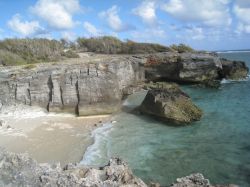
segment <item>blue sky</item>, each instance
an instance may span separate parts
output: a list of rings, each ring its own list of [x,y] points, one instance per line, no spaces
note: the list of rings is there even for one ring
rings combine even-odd
[[[188,44],[197,49],[213,50],[230,49],[250,49],[250,0],[7,0],[0,0],[1,15],[0,24],[0,39],[17,37],[18,38],[31,37],[42,37],[59,39],[64,38],[69,40],[73,40],[80,36],[89,37],[108,35],[118,36],[121,39],[129,39],[142,42],[153,42],[168,45],[175,43],[183,43]]]

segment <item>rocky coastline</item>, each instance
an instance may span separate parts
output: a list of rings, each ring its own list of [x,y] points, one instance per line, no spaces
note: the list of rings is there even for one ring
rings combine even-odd
[[[140,109],[142,113],[151,115],[165,121],[169,121],[179,124],[187,124],[193,121],[200,120],[202,115],[201,109],[194,105],[188,95],[183,92],[178,86],[174,86],[165,82],[171,82],[182,84],[201,84],[207,86],[216,87],[221,79],[231,79],[235,80],[244,79],[248,73],[248,68],[244,62],[232,61],[221,59],[216,55],[211,53],[201,53],[197,52],[189,53],[165,52],[163,53],[137,55],[101,55],[89,53],[79,55],[79,59],[51,64],[45,63],[32,66],[16,66],[8,67],[4,66],[0,67],[0,106],[22,104],[32,106],[38,106],[46,109],[50,112],[61,112],[72,113],[78,116],[84,116],[106,114],[113,114],[117,112],[121,109],[121,103],[123,98],[141,89],[145,89],[149,90],[147,95]],[[133,175],[131,171],[126,164],[119,159],[114,159],[110,161],[109,165],[96,169],[76,166],[71,164],[63,169],[58,166],[40,165],[27,156],[9,153],[5,151],[0,151],[0,165],[1,169],[0,178],[0,185],[29,186],[57,186],[147,186],[143,181]],[[173,186],[179,187],[190,186],[213,186],[200,174],[196,174],[178,180]],[[155,88],[151,86],[147,87],[146,83],[159,82],[164,82],[163,86]],[[159,110],[150,110],[152,105]],[[152,186],[160,186],[157,184],[152,184]]]
[[[0,186],[48,186],[57,186],[61,187],[82,186],[89,187],[93,186],[102,187],[108,186],[117,187],[125,186],[130,187],[160,187],[160,184],[155,183],[147,184],[143,182],[140,178],[136,177],[125,162],[118,158],[112,158],[106,166],[95,168],[73,164],[69,164],[62,168],[61,168],[60,164],[55,165],[43,164],[39,164],[34,160],[25,154],[18,154],[10,153],[0,149]],[[205,179],[202,174],[193,174],[189,176],[177,179],[171,186],[176,187],[238,187],[235,185],[211,185],[208,179]]]
[[[105,114],[110,114],[119,111],[122,98],[126,95],[130,94],[137,90],[144,82],[157,81],[195,84],[213,85],[224,78],[237,80],[246,78],[248,72],[248,68],[244,62],[232,61],[221,59],[217,55],[206,53],[186,53],[167,52],[145,55],[110,55],[82,54],[80,59],[52,64],[47,63],[34,65],[34,67],[24,66],[18,66],[8,67],[4,66],[0,67],[0,101],[1,105],[11,105],[17,103],[21,103],[27,105],[37,105],[50,111],[55,112],[67,112],[82,116]]]

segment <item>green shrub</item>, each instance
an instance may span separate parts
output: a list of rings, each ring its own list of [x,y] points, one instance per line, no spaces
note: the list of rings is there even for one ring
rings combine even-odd
[[[184,44],[174,45],[176,44],[172,45],[171,44],[170,48],[180,53],[189,52],[194,52],[194,48],[193,50],[190,46]]]
[[[161,52],[165,52],[170,50],[169,48],[158,44],[144,43],[139,43],[129,40],[125,41],[127,42],[122,42],[122,41],[114,37],[108,36],[103,36],[105,37],[89,38],[78,38],[77,41],[79,48],[83,51],[93,52],[107,54],[141,54],[150,53]]]
[[[15,65],[21,65],[26,64],[25,60],[21,57],[18,55],[13,53],[6,50],[4,50],[0,49],[0,65],[8,66]]]
[[[68,50],[67,50],[63,52],[62,51],[62,56],[69,58],[79,58],[79,55],[75,52],[70,49]]]
[[[61,53],[63,50],[63,46],[60,42],[55,40],[41,39],[6,39],[2,41],[0,41],[0,49],[3,50],[8,51],[17,55],[26,61],[26,63],[34,63],[42,61],[52,61],[59,60],[61,57]]]

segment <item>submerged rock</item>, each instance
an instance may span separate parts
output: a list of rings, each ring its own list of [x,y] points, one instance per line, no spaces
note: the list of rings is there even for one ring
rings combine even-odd
[[[161,120],[169,122],[173,122],[177,124],[184,123],[190,123],[194,121],[200,120],[202,116],[202,112],[192,101],[189,96],[180,89],[178,85],[174,84],[165,83],[161,83],[156,86],[147,86],[151,89],[148,92],[139,109],[142,113],[151,115]]]

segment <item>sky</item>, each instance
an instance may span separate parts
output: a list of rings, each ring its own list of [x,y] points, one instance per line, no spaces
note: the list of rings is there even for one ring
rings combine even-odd
[[[35,38],[64,39],[73,41],[78,37],[95,37],[109,35],[117,37],[123,40],[129,39],[140,42],[148,42],[159,43],[165,45],[184,43],[189,45],[196,49],[205,50],[220,50],[243,49],[250,49],[250,0],[0,0],[0,39],[11,38]]]

